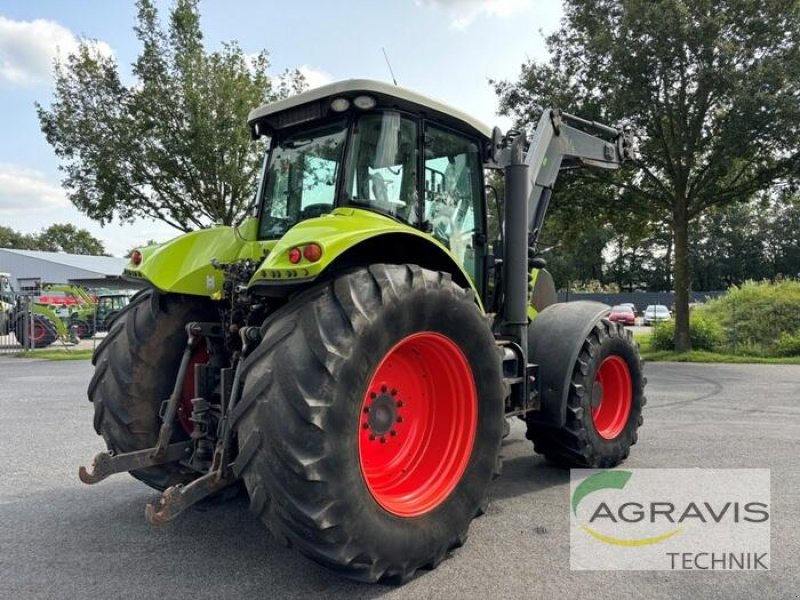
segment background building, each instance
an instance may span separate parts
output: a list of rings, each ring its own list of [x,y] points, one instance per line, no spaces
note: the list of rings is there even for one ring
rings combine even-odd
[[[0,272],[10,273],[12,285],[18,290],[22,290],[37,280],[41,283],[70,283],[92,288],[128,289],[137,286],[133,283],[122,279],[121,274],[128,260],[124,258],[67,254],[62,253],[0,248]]]

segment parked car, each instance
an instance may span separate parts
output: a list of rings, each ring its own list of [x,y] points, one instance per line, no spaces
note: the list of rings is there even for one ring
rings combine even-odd
[[[629,305],[618,305],[613,307],[612,308],[608,319],[614,322],[620,322],[626,325],[634,326],[636,319],[634,312]]]
[[[669,321],[672,317],[672,316],[668,308],[663,305],[650,305],[645,308],[643,319],[644,325],[648,326],[658,322]]]
[[[632,303],[622,303],[618,306],[628,307],[630,308],[634,315],[638,314],[637,313],[637,309],[636,306]]]

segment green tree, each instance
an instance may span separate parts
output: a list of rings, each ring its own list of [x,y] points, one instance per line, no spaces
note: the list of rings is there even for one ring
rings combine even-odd
[[[5,248],[31,250],[38,249],[38,241],[36,237],[30,234],[25,234],[16,231],[9,227],[0,225],[0,248]]]
[[[780,276],[800,280],[800,194],[794,193],[788,189],[780,189],[773,194],[773,200],[766,212],[767,223],[763,233],[765,260],[772,268],[771,277],[776,278]]]
[[[641,169],[619,172],[605,178],[618,189],[618,210],[645,209],[656,221],[666,216],[673,237],[674,285],[676,296],[675,349],[682,352],[690,349],[688,300],[691,281],[689,253],[690,225],[710,207],[744,201],[782,179],[798,177],[800,164],[800,4],[797,0],[565,0],[565,15],[560,29],[546,39],[551,56],[549,63],[527,62],[518,82],[494,82],[504,111],[516,116],[521,125],[536,120],[543,106],[555,104],[588,117],[614,123],[626,119],[641,133]]]
[[[716,290],[725,289],[733,285],[739,285],[748,280],[759,280],[773,277],[774,273],[765,260],[765,238],[769,228],[767,208],[764,201],[755,199],[751,201],[722,207],[714,207],[696,221],[689,250],[693,275],[693,279],[701,290]]]
[[[39,234],[25,234],[4,226],[0,226],[0,248],[7,248],[56,252],[63,252],[75,254],[94,255],[105,255],[105,249],[103,243],[86,230],[78,228],[71,224],[54,224],[48,227],[43,228]]]
[[[87,255],[105,255],[105,250],[103,243],[84,229],[80,229],[71,224],[54,224],[42,230],[37,237],[37,250]]]
[[[185,232],[212,224],[234,224],[244,216],[254,194],[260,160],[259,147],[251,142],[245,122],[249,111],[263,102],[275,100],[302,89],[305,81],[299,71],[286,72],[277,84],[267,74],[269,63],[266,51],[248,58],[235,42],[223,44],[221,50],[210,52],[204,48],[197,0],[176,0],[165,29],[161,27],[153,0],[139,0],[137,21],[134,30],[142,48],[133,66],[134,82],[123,84],[115,59],[100,56],[89,43],[82,43],[78,51],[55,65],[55,100],[49,108],[36,105],[41,127],[62,163],[63,183],[73,204],[91,218],[105,224],[116,218],[128,222],[140,217],[157,219]]]

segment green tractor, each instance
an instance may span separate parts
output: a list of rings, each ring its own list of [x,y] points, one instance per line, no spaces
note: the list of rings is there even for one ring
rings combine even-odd
[[[636,440],[645,399],[641,360],[630,333],[608,319],[609,307],[591,302],[557,303],[553,283],[535,246],[559,171],[578,167],[615,168],[631,155],[631,137],[621,131],[554,110],[545,110],[532,137],[488,127],[460,111],[403,88],[367,80],[347,80],[252,110],[248,123],[253,139],[268,138],[268,153],[252,216],[236,227],[214,227],[133,251],[124,276],[147,285],[118,316],[94,354],[95,373],[87,391],[95,410],[94,426],[110,448],[78,473],[87,484],[124,470],[163,493],[145,512],[150,523],[165,523],[202,499],[243,481],[252,510],[278,539],[324,565],[362,581],[405,581],[420,569],[434,567],[465,541],[471,520],[483,512],[491,480],[500,473],[500,445],[510,418],[523,419],[536,451],[561,465],[606,468],[623,462]],[[505,183],[500,240],[488,239],[484,169],[502,169]]]
[[[78,340],[71,330],[55,309],[46,304],[37,303],[32,296],[28,301],[25,295],[17,293],[11,284],[9,273],[0,273],[0,335],[6,335],[13,332],[18,344],[26,348],[35,349],[47,347],[59,340],[76,344]]]
[[[13,329],[14,314],[16,298],[10,282],[10,274],[6,273],[0,273],[0,336],[5,336],[11,333]]]
[[[48,284],[41,286],[41,294],[37,303],[41,305],[47,305],[55,312],[64,324],[65,328],[73,330],[75,335],[79,339],[91,338],[98,331],[97,302],[80,286],[69,284]],[[50,302],[45,302],[44,299],[55,300],[59,298],[69,299],[69,303],[64,302],[57,306],[53,306]]]
[[[77,337],[81,339],[89,338],[99,331],[106,331],[117,315],[129,302],[131,293],[127,292],[115,292],[103,290],[91,295],[81,286],[69,284],[43,284],[42,289],[42,295],[39,302],[41,305],[43,297],[54,301],[52,294],[59,294],[61,298],[69,299],[69,303],[64,302],[60,306],[53,309],[64,322],[66,327],[75,329]]]
[[[132,293],[124,292],[99,291],[95,295],[95,318],[97,331],[107,331],[120,312],[129,304]]]

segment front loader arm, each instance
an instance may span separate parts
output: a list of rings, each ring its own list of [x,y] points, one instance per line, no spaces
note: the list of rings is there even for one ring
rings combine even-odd
[[[562,169],[584,166],[613,170],[632,155],[632,134],[603,125],[581,119],[555,109],[546,109],[541,117],[525,153],[526,140],[522,134],[507,140],[506,147],[497,153],[496,163],[505,173],[504,225],[503,298],[502,309],[496,322],[496,332],[506,341],[509,358],[515,354],[515,376],[512,381],[511,409],[523,413],[535,407],[536,401],[531,384],[535,377],[530,370],[536,367],[528,363],[528,306],[529,249],[536,243],[558,175]]]
[[[582,119],[556,109],[548,109],[542,114],[525,157],[525,164],[529,166],[528,227],[531,245],[535,242],[542,225],[553,187],[561,170],[566,168],[587,167],[609,169],[616,169],[627,159],[632,158],[633,142],[630,132],[622,131],[595,122]],[[593,130],[598,136],[588,131]]]

